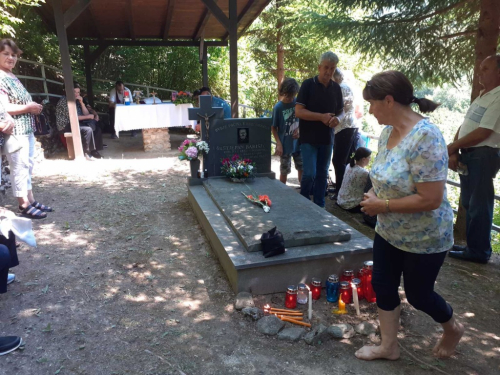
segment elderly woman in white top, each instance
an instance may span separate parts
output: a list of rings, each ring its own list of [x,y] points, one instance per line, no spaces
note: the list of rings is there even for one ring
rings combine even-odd
[[[333,78],[341,87],[344,104],[345,117],[335,129],[334,148],[332,162],[334,166],[335,172],[336,192],[338,193],[342,185],[346,167],[352,154],[356,148],[358,127],[354,104],[354,94],[352,90],[347,84],[343,82],[344,76],[341,70],[337,68],[334,73]]]

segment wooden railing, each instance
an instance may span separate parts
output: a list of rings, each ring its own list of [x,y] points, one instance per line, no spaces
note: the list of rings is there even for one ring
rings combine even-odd
[[[23,59],[18,59],[19,62],[39,66],[41,70],[41,77],[22,75],[16,75],[20,79],[39,81],[43,81],[43,92],[29,92],[33,96],[45,97],[47,100],[51,97],[59,98],[63,95],[50,93],[47,83],[59,85],[63,87],[64,83],[62,77],[62,69],[45,64]],[[155,91],[165,92],[169,94],[176,90],[141,84],[124,82],[124,84],[130,88],[138,88],[142,91],[146,91],[146,97],[150,97],[150,92]],[[92,78],[92,81],[109,84],[109,90],[102,90],[94,88],[94,99],[109,95],[110,89],[114,87],[115,81],[96,78]],[[49,69],[55,72],[61,76],[61,80],[59,81],[46,78],[46,69]],[[239,108],[241,108],[243,112],[243,116],[245,119],[247,109],[255,110],[253,107],[239,103]],[[85,77],[76,75],[75,74],[74,79],[82,84],[85,81]],[[94,100],[94,103],[106,106],[109,105],[107,101]],[[105,114],[101,112],[100,114]]]

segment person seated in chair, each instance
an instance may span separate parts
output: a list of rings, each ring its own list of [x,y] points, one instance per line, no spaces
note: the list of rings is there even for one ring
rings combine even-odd
[[[124,99],[125,95],[125,92],[127,92],[131,100],[133,99],[132,92],[126,87],[122,81],[117,81],[114,88],[111,91],[109,95],[109,115],[110,123],[112,130],[112,134],[111,138],[114,139],[118,138],[116,134],[115,127],[115,115],[116,105],[125,103]],[[136,137],[137,131],[132,129],[131,134],[132,137]]]
[[[80,86],[75,82],[74,89],[78,119],[80,126],[80,130],[82,137],[82,144],[84,153],[87,160],[91,160],[94,158],[102,158],[98,151],[103,149],[102,134],[101,129],[97,126],[93,114],[91,114],[85,105],[83,99],[80,95]],[[69,114],[66,96],[62,96],[56,106],[56,120],[58,131],[71,132],[71,127],[69,118]]]

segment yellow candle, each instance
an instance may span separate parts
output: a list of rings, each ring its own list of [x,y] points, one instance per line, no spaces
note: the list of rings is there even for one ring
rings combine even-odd
[[[345,310],[345,304],[342,300],[342,295],[339,295],[338,303],[338,307],[339,311],[344,312]]]

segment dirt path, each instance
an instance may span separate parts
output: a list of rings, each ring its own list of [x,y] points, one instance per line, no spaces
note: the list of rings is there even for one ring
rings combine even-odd
[[[25,349],[0,358],[0,373],[24,375],[65,374],[200,374],[427,374],[434,371],[418,362],[416,358],[431,364],[449,374],[500,374],[500,305],[498,256],[492,265],[480,266],[447,260],[438,280],[437,288],[452,304],[456,313],[467,325],[467,333],[456,358],[438,362],[430,357],[430,350],[439,336],[438,326],[427,317],[404,304],[400,342],[413,356],[404,351],[399,361],[366,363],[355,359],[352,352],[368,340],[357,336],[350,340],[328,341],[317,347],[308,346],[303,342],[292,344],[259,335],[254,324],[233,310],[234,295],[188,203],[185,182],[189,166],[178,161],[173,151],[163,155],[148,155],[138,151],[126,152],[121,150],[138,150],[137,139],[122,138],[103,153],[115,159],[79,163],[62,160],[48,160],[38,167],[34,183],[36,196],[39,200],[56,208],[49,218],[35,224],[39,247],[35,250],[22,244],[19,250],[21,265],[15,269],[17,280],[0,299],[0,335],[19,334],[27,341]],[[338,318],[329,313],[330,306],[321,301],[314,309],[325,324],[343,321],[358,322],[353,316]],[[256,298],[257,303],[282,301],[282,294]],[[363,305],[363,319],[374,319],[375,308]],[[342,218],[368,234],[372,232],[356,222],[357,217]],[[9,191],[2,205],[14,204]]]

